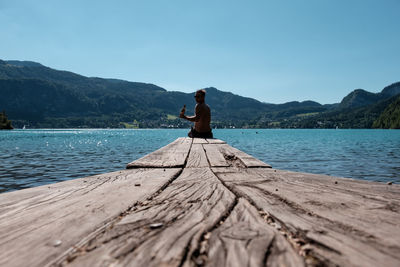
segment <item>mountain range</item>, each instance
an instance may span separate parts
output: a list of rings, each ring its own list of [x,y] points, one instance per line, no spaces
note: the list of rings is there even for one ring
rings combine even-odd
[[[14,127],[19,128],[25,125],[32,128],[107,127],[113,128],[130,127],[150,128],[161,127],[189,127],[189,123],[177,117],[182,106],[186,104],[189,111],[194,109],[193,93],[170,91],[153,84],[83,76],[72,72],[56,70],[32,61],[0,60],[0,110],[5,110]],[[282,104],[263,103],[257,100],[221,91],[213,87],[205,88],[207,92],[206,100],[212,110],[212,126],[217,127],[264,128],[330,128],[334,127],[347,128],[399,128],[392,125],[393,119],[388,119],[398,107],[396,100],[400,97],[400,81],[384,88],[380,93],[373,93],[360,89],[354,90],[339,103],[323,105],[313,101],[295,101]]]

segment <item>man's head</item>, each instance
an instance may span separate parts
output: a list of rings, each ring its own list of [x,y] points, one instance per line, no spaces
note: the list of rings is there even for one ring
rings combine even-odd
[[[204,103],[206,91],[203,89],[199,90],[197,90],[194,97],[195,97],[197,103]]]

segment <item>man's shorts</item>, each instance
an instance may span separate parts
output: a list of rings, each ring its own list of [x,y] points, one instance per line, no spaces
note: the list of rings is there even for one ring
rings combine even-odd
[[[188,134],[189,137],[194,138],[213,138],[213,135],[211,130],[208,132],[198,132],[192,127]]]

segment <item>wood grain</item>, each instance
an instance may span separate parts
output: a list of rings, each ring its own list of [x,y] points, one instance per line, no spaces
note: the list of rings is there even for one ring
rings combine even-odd
[[[77,254],[72,256],[69,262],[65,261],[63,265],[82,266],[192,266],[191,256],[197,247],[203,232],[213,228],[234,203],[234,195],[225,187],[221,183],[208,168],[188,168],[160,194],[153,199],[138,206],[112,226],[83,246]]]
[[[230,167],[253,168],[271,168],[271,166],[239,150],[232,147],[227,144],[204,144],[203,146],[206,152],[208,159],[210,163],[211,167],[226,167],[230,166]]]
[[[230,165],[226,160],[224,156],[221,152],[220,148],[221,144],[204,144],[203,147],[205,151],[209,162],[211,167],[229,167]]]
[[[180,169],[169,169],[165,170],[159,169],[136,169],[134,170],[126,170],[79,179],[7,193],[0,194],[0,266],[42,266],[55,259],[74,245],[87,235],[94,231],[116,217],[138,201],[142,201],[168,184],[169,180],[179,173]]]
[[[186,168],[196,168],[209,167],[209,164],[207,160],[207,157],[204,150],[202,145],[200,144],[193,144],[189,154],[188,160],[186,166]]]
[[[304,261],[291,246],[289,242],[284,238],[280,232],[273,227],[269,225],[263,220],[258,212],[247,200],[240,198],[237,204],[229,216],[220,227],[210,233],[208,260],[206,266],[210,266],[221,267],[225,266],[230,267],[253,266],[304,266]]]
[[[193,138],[193,144],[208,144],[208,143],[207,139],[201,138]]]
[[[321,262],[334,264],[342,266],[399,266],[400,260],[400,215],[399,211],[400,203],[400,186],[390,186],[378,183],[366,182],[334,177],[268,169],[243,169],[234,173],[230,168],[216,168],[213,169],[226,185],[238,195],[246,198],[269,214],[290,233],[304,241],[307,246],[306,250]]]
[[[192,138],[186,138],[182,137],[167,145],[143,157],[128,164],[127,167],[128,169],[133,168],[170,168],[183,167],[187,158],[192,142]]]
[[[271,166],[249,155],[244,152],[226,144],[221,144],[223,145],[218,146],[219,150],[225,157],[225,158],[229,158],[233,160],[238,159],[244,164],[246,168],[271,168]]]
[[[216,139],[212,139],[206,138],[208,139],[202,138],[193,138],[193,144],[225,144],[226,142],[222,140]]]

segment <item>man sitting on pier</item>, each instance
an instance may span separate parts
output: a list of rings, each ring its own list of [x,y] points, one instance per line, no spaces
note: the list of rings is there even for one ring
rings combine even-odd
[[[197,103],[195,109],[195,116],[185,116],[185,106],[182,110],[179,117],[195,123],[188,135],[189,137],[194,138],[196,137],[201,138],[213,138],[213,136],[210,125],[211,117],[210,107],[205,103],[205,98],[206,90],[198,90],[195,94],[195,99]]]

